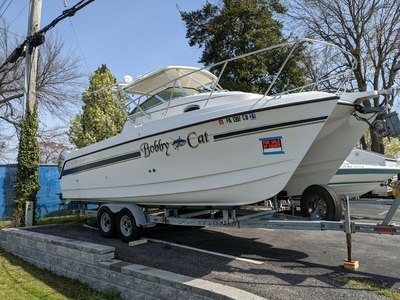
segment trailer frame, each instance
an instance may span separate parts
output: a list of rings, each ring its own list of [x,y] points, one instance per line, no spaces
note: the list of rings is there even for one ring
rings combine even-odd
[[[302,217],[295,214],[299,207],[295,205],[295,199],[280,199],[276,196],[270,200],[265,200],[262,205],[241,207],[157,207],[141,206],[131,203],[105,203],[99,204],[99,210],[77,209],[72,213],[96,216],[99,222],[98,211],[102,208],[106,207],[114,214],[113,219],[122,212],[126,214],[120,220],[124,219],[124,224],[114,224],[121,227],[119,233],[121,239],[128,242],[132,237],[132,230],[138,230],[138,234],[134,239],[140,239],[142,229],[153,227],[158,224],[184,226],[244,228],[261,228],[276,229],[334,231],[342,231],[346,233],[347,255],[343,265],[347,269],[356,270],[360,264],[352,258],[352,250],[351,235],[358,232],[396,235],[400,234],[400,225],[391,222],[400,204],[400,192],[393,201],[382,222],[372,223],[363,223],[351,221],[350,202],[348,195],[342,198],[344,214],[344,220],[335,221],[320,220],[316,218],[322,206],[318,206],[309,218]],[[121,235],[121,231],[130,232],[129,236]],[[127,216],[129,210],[132,215],[131,221]],[[397,189],[400,187],[393,186],[391,187]]]

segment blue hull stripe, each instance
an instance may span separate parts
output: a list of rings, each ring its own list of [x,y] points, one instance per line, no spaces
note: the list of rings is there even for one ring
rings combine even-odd
[[[137,151],[132,153],[126,154],[119,156],[110,158],[96,162],[91,163],[81,166],[69,169],[63,171],[63,176],[84,171],[91,169],[102,167],[113,164],[122,162],[123,161],[130,160],[138,158],[140,158],[141,154],[140,151]]]
[[[218,134],[214,135],[214,141],[217,141],[221,139],[231,138],[235,136],[247,134],[262,131],[274,129],[281,127],[285,127],[304,124],[307,123],[318,122],[326,120],[329,116],[324,116],[320,117],[312,118],[289,122],[271,125],[264,126],[260,127],[243,130],[236,131],[222,134]]]

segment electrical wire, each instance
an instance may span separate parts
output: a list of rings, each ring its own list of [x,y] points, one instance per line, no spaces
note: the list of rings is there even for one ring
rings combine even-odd
[[[3,2],[0,6],[0,12],[1,10],[8,0],[3,0]],[[0,15],[1,18],[2,16],[4,13]]]
[[[20,15],[26,8],[28,6],[29,2],[29,0],[26,4],[21,10],[18,14],[12,21],[9,25],[10,27]]]
[[[25,36],[22,36],[13,32],[10,31],[5,28],[1,27],[0,28],[0,29],[5,31],[10,34],[14,35],[18,37],[22,37],[22,38]]]
[[[73,32],[78,45],[79,50],[82,56],[84,62],[87,69],[88,73],[90,73],[89,67],[88,66],[84,55],[82,50],[78,39],[72,22],[71,19],[69,19],[72,29]]]
[[[48,25],[44,27],[44,28],[40,30],[31,37],[33,37],[36,35],[40,35],[44,34],[49,30],[53,28],[57,23],[66,18],[74,16],[77,11],[78,11],[95,0],[87,0],[87,2],[86,3],[82,3],[86,0],[81,0],[81,1],[69,9],[63,11],[61,15],[55,19]]]
[[[4,11],[0,16],[0,19],[2,17],[9,7],[10,5],[13,1],[14,0],[11,0],[7,7],[6,7]],[[8,0],[4,0],[3,4],[1,5],[0,9],[1,11],[1,9],[7,1]]]
[[[12,25],[15,21],[25,9],[28,6],[29,2],[29,0],[26,4],[17,15],[10,24],[7,25],[8,27]],[[12,32],[5,28],[1,27],[0,28],[0,29],[6,31],[8,33],[21,38],[23,38],[26,36],[22,36],[13,32]],[[5,12],[4,10],[4,12],[3,15]],[[8,0],[4,0],[6,1]],[[1,6],[0,8],[1,10]],[[1,15],[0,17],[1,19]]]
[[[95,0],[88,0],[84,3],[85,0],[81,0],[80,2],[69,9],[63,11],[62,14],[55,19],[49,24],[42,29],[38,31],[34,34],[26,38],[24,42],[16,48],[0,67],[0,72],[3,72],[5,67],[9,63],[14,63],[23,55],[23,51],[20,49],[24,49],[26,45],[30,45],[27,50],[30,51],[34,48],[44,43],[44,34],[55,26],[57,25],[57,23],[66,18],[74,16],[77,11],[78,11]]]

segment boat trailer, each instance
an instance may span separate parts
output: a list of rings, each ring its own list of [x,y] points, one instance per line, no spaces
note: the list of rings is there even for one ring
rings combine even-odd
[[[315,219],[323,207],[319,204],[309,218],[296,215],[300,208],[294,204],[294,199],[279,200],[277,196],[270,200],[265,200],[261,205],[236,208],[216,207],[204,209],[188,207],[169,207],[161,208],[141,207],[135,204],[127,203],[112,203],[102,204],[98,210],[80,209],[74,210],[72,213],[97,216],[100,235],[110,237],[102,233],[107,226],[115,226],[121,239],[127,242],[136,239],[140,239],[142,230],[146,228],[154,227],[158,224],[162,224],[183,226],[249,228],[287,229],[298,230],[342,231],[346,233],[347,255],[344,264],[344,269],[356,270],[359,266],[358,261],[352,258],[352,249],[351,234],[358,232],[396,235],[400,233],[400,226],[391,222],[400,204],[400,193],[398,193],[386,215],[382,221],[377,223],[362,223],[351,221],[350,208],[350,200],[347,196],[342,199],[344,214],[344,220],[336,221],[331,221]],[[388,186],[400,191],[400,187],[394,186],[388,182],[380,186]],[[114,214],[101,214],[105,210],[108,210]],[[113,215],[114,220],[107,217]]]
[[[360,223],[351,221],[350,216],[350,208],[348,195],[343,201],[344,211],[344,221],[329,221],[313,219],[313,215],[308,219],[299,216],[283,213],[281,212],[288,212],[288,210],[274,198],[274,208],[269,210],[255,212],[251,209],[229,210],[222,210],[222,218],[218,219],[210,219],[196,218],[202,215],[216,213],[215,211],[209,210],[200,211],[181,215],[176,215],[177,210],[166,210],[162,216],[149,216],[149,222],[173,225],[188,226],[206,226],[215,227],[222,226],[226,227],[249,228],[286,229],[297,230],[323,230],[343,231],[346,233],[347,253],[347,257],[344,261],[344,267],[347,269],[356,270],[359,266],[358,261],[354,260],[352,256],[352,249],[351,236],[353,233],[360,232],[395,235],[400,234],[400,225],[393,224],[391,221],[396,211],[400,204],[400,196],[397,196],[382,222],[375,223]],[[289,208],[289,213],[294,210],[293,201]],[[318,207],[313,213],[314,216],[318,213],[318,209],[323,209]],[[279,207],[275,206],[278,202]]]

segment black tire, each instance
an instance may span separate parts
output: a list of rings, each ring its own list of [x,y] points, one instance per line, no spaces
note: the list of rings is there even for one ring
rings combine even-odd
[[[301,197],[300,206],[303,217],[310,217],[316,208],[318,204],[322,205],[324,209],[317,215],[317,219],[321,219],[331,221],[340,221],[342,214],[342,203],[339,197],[335,191],[330,187],[326,185],[315,184],[310,186],[305,189]]]
[[[132,213],[129,209],[125,208],[124,208],[118,213],[117,218],[117,227],[118,237],[125,242],[129,242],[131,241],[140,239],[142,235],[142,228],[136,225],[136,221]]]
[[[101,236],[107,238],[111,238],[115,236],[116,228],[115,215],[108,207],[104,206],[103,205],[98,212],[97,217],[98,230]]]

